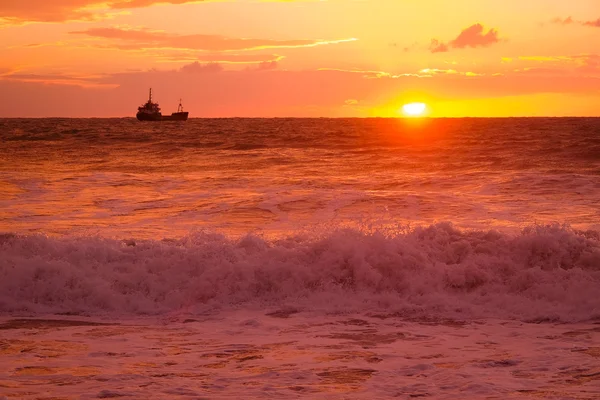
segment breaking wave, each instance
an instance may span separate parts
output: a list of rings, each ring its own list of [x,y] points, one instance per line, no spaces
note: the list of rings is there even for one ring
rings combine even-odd
[[[513,318],[524,320],[583,321],[600,318],[600,234],[594,231],[582,232],[562,226],[531,226],[516,236],[495,231],[462,231],[447,223],[395,232],[367,232],[342,228],[321,234],[301,234],[274,241],[250,234],[237,240],[209,232],[196,232],[178,240],[149,241],[117,240],[94,237],[68,237],[52,238],[41,235],[24,236],[5,234],[0,236],[0,313],[66,313],[90,315],[154,315],[180,311],[193,312],[240,307],[292,306],[305,311],[346,312],[386,311],[408,316],[463,318]]]

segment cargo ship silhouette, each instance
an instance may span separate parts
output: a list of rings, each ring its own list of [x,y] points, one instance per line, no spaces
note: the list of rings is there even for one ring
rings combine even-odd
[[[137,119],[141,121],[187,121],[189,112],[183,112],[183,107],[180,101],[177,112],[173,113],[169,116],[164,116],[161,114],[161,110],[158,103],[152,103],[152,89],[150,88],[149,94],[149,98],[147,102],[138,108],[138,111],[136,115]]]

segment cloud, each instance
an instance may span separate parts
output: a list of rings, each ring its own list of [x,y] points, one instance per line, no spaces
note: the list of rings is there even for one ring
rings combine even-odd
[[[431,42],[430,47],[430,51],[433,53],[444,52],[448,52],[450,47],[446,44],[436,39],[432,39]]]
[[[463,74],[467,77],[478,77],[485,76],[485,74],[468,71]],[[493,74],[492,76],[498,76],[494,74]]]
[[[495,43],[499,42],[498,31],[492,28],[486,33],[484,33],[484,27],[480,24],[475,24],[470,27],[462,31],[457,38],[450,43],[452,47],[457,48],[488,46]]]
[[[17,25],[26,23],[43,22],[53,23],[71,21],[94,21],[111,17],[128,9],[142,8],[157,5],[177,5],[208,2],[213,1],[228,1],[232,2],[237,0],[0,0],[0,28],[4,25]],[[310,1],[308,0],[271,0],[284,2],[293,1]]]
[[[457,71],[453,69],[443,69],[431,68],[427,68],[419,71],[420,73],[427,74],[435,75],[440,74],[458,74],[458,71]]]
[[[519,74],[534,74],[538,76],[548,76],[565,75],[569,73],[569,71],[564,69],[559,68],[543,67],[526,67],[521,69],[516,69],[512,72]]]
[[[54,22],[77,21],[92,21],[108,17],[115,14],[110,10],[119,11],[130,8],[136,8],[145,7],[157,4],[183,4],[187,3],[200,2],[199,0],[0,0],[0,25],[9,25],[26,23],[31,22]]]
[[[157,57],[159,59],[164,62],[174,62],[178,63],[183,62],[196,62],[226,64],[251,64],[276,63],[286,58],[285,56],[274,54],[238,54],[226,52],[227,53],[210,53],[206,54],[196,51],[178,52],[174,53],[161,50],[157,50],[155,55],[153,52],[148,52],[148,55]]]
[[[154,31],[147,29],[128,29],[112,27],[108,28],[91,28],[86,30],[69,32],[76,35],[84,35],[96,38],[112,39],[113,43],[105,47],[122,49],[126,50],[155,49],[161,48],[199,50],[216,52],[223,51],[236,51],[287,48],[310,47],[356,41],[357,39],[353,38],[336,40],[310,40],[306,39],[292,40],[258,39],[235,38],[218,35],[207,35],[199,34],[183,35],[171,34],[161,31]]]
[[[574,58],[570,56],[519,56],[518,59],[521,60],[528,61],[549,62],[555,62],[570,61]]]
[[[485,27],[481,24],[477,23],[465,29],[453,40],[448,43],[443,42],[437,39],[432,39],[429,48],[432,53],[445,52],[449,51],[451,47],[460,49],[468,47],[476,48],[477,47],[486,47],[499,42],[498,32],[496,29],[492,28],[485,32]]]
[[[552,20],[552,23],[563,25],[569,25],[575,23],[575,22],[571,16],[568,17],[563,19],[561,18],[556,18]]]
[[[393,79],[397,79],[403,77],[415,77],[420,78],[424,77],[428,77],[431,75],[420,75],[415,73],[411,73],[393,74],[388,72],[382,71],[375,71],[355,69],[346,70],[348,69],[330,68],[319,68],[318,71],[331,71],[343,73],[348,74],[359,74],[363,76],[363,78],[369,79],[388,78]]]
[[[452,75],[458,75],[468,77],[476,77],[485,76],[485,74],[472,72],[470,71],[464,72],[460,72],[454,69],[445,69],[429,68],[419,70],[419,74],[423,74],[426,76]]]
[[[591,21],[587,21],[583,22],[583,25],[587,26],[596,27],[600,27],[600,18],[596,19],[598,20]]]
[[[272,61],[265,61],[258,64],[256,68],[258,70],[270,70],[277,69],[278,67],[278,62],[274,60]]]
[[[181,72],[194,74],[205,73],[214,73],[223,71],[223,67],[220,64],[216,63],[202,64],[196,61],[196,62],[186,65],[180,68]]]
[[[182,49],[169,47],[147,48],[143,48],[133,45],[127,47],[122,45],[109,43],[103,44],[99,44],[97,40],[83,40],[50,42],[46,43],[34,43],[17,45],[7,47],[10,49],[34,49],[48,47],[55,47],[63,49],[68,49],[74,52],[87,49],[94,48],[116,51],[123,50],[135,53],[140,53],[160,63],[186,63],[197,61],[205,63],[213,63],[238,65],[247,64],[257,64],[265,62],[279,62],[287,57],[279,54],[259,53],[254,52],[236,51],[215,52],[192,49]]]
[[[101,75],[81,75],[55,74],[50,73],[46,74],[12,72],[0,76],[0,79],[8,81],[22,82],[37,83],[45,85],[60,85],[75,86],[87,88],[104,87],[114,88],[118,85],[115,84],[110,84],[99,82],[104,77]]]
[[[577,54],[579,55],[561,56],[522,56],[518,57],[518,60],[528,62],[528,61],[540,63],[550,64],[561,67],[567,67],[572,66],[581,68],[582,67],[600,67],[600,55],[596,54]]]
[[[511,57],[509,62],[502,62],[505,67],[504,72],[510,74],[523,74],[541,76],[569,76],[573,78],[592,77],[600,77],[600,55],[596,54],[578,54],[559,56],[555,55],[549,56],[539,56],[541,55]]]
[[[551,21],[552,23],[562,25],[569,25],[576,24],[584,26],[595,27],[600,27],[600,18],[599,18],[595,20],[584,21],[578,20],[574,20],[570,15],[569,17],[562,19],[564,18],[556,18]]]
[[[157,4],[170,4],[174,5],[190,3],[196,3],[203,2],[203,0],[115,0],[107,2],[110,8],[116,9],[139,8],[146,7]]]
[[[221,72],[226,71],[220,63],[213,62],[204,64],[197,61],[193,62],[193,63],[182,66],[179,70],[181,72],[191,74],[212,74]],[[275,59],[271,61],[263,61],[255,64],[255,66],[247,67],[247,70],[263,71],[276,69],[278,67],[278,63]]]
[[[272,69],[263,70],[249,69],[233,71],[223,70],[210,72],[188,73],[180,69],[160,71],[132,72],[106,75],[96,79],[97,87],[57,83],[47,84],[45,78],[55,79],[57,76],[19,76],[20,80],[0,78],[0,108],[5,116],[70,116],[74,117],[95,116],[134,116],[136,107],[146,98],[148,87],[152,87],[157,101],[167,113],[175,110],[180,96],[193,117],[262,116],[369,116],[369,112],[384,105],[393,105],[406,94],[418,92],[434,94],[437,99],[459,103],[469,99],[485,99],[541,93],[555,93],[597,96],[598,78],[559,76],[552,79],[532,73],[471,78],[456,74],[422,79],[412,76],[393,78],[366,79],[362,74],[331,70],[291,71]],[[346,100],[358,99],[360,104],[347,104]],[[595,97],[590,97],[590,111],[593,107]]]
[[[411,52],[411,51],[419,49],[419,47],[420,47],[418,42],[413,42],[411,45],[403,47],[402,50],[404,52]],[[396,43],[392,43],[391,46],[394,47],[398,48],[400,44]]]

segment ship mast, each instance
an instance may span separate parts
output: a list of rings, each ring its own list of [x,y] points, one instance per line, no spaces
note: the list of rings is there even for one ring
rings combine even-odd
[[[152,90],[150,87],[149,92],[149,101],[151,104],[152,100]]]
[[[179,107],[178,105],[178,111],[176,112],[183,112],[183,110],[182,101],[180,97]]]

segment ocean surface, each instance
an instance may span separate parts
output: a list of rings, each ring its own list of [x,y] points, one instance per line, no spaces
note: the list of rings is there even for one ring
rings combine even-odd
[[[600,118],[434,119],[192,119],[186,122],[143,123],[126,119],[0,119],[0,372],[0,398],[196,398],[516,398],[600,399]]]

